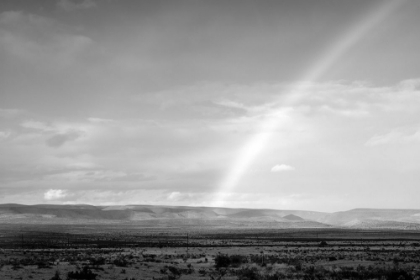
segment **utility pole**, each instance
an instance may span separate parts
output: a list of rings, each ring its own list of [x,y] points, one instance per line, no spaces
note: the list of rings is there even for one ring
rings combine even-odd
[[[261,257],[262,261],[262,266],[264,266],[264,253],[262,250],[261,253],[262,259]]]
[[[189,254],[189,235],[187,232],[187,257]]]

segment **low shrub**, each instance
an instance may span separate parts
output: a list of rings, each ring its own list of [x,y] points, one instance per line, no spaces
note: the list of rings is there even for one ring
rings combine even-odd
[[[84,266],[82,269],[74,272],[68,272],[68,278],[69,280],[71,279],[82,280],[80,279],[87,280],[95,280],[97,276],[97,274],[93,273],[89,268],[88,266]]]
[[[215,258],[215,267],[218,268],[224,268],[228,267],[231,263],[231,260],[229,256],[225,254],[218,254]]]

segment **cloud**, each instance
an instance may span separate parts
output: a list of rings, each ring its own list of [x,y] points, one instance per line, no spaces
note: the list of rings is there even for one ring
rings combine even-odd
[[[295,169],[295,168],[289,165],[283,164],[278,164],[276,165],[271,168],[271,172],[277,172],[294,171]]]
[[[221,100],[214,102],[217,104],[228,107],[244,109],[248,109],[241,103],[237,102],[226,99],[221,99]]]
[[[68,11],[83,10],[97,7],[97,5],[95,1],[93,0],[84,0],[80,1],[70,0],[59,0],[57,3],[57,8],[64,11]]]
[[[275,84],[270,85],[266,84],[247,85],[212,83],[201,83],[154,92],[153,94],[135,95],[133,99],[137,106],[147,106],[146,110],[150,110],[151,107],[156,107],[155,112],[159,112],[160,118],[165,117],[169,119],[189,118],[215,120],[216,119],[230,119],[264,113],[275,104],[272,101],[277,97],[283,86]]]
[[[22,127],[36,130],[45,131],[54,131],[55,129],[55,128],[44,123],[39,121],[29,120],[27,121],[25,121],[22,123],[21,124]]]
[[[181,199],[182,197],[181,193],[179,192],[171,192],[168,196],[168,200],[175,201],[177,201]]]
[[[142,204],[157,204],[162,203],[162,201],[166,200],[167,196],[162,190],[135,189],[133,190],[114,190],[116,189],[108,190],[91,188],[91,189],[76,190],[71,193],[63,203],[68,204],[81,204],[104,205],[119,205]]]
[[[17,11],[8,11],[0,14],[0,50],[7,52],[8,58],[14,63],[19,62],[15,58],[27,63],[29,62],[35,64],[37,68],[44,70],[49,67],[56,68],[64,68],[75,64],[80,56],[84,54],[89,48],[93,42],[90,38],[83,35],[75,34],[75,31],[51,18]]]
[[[0,131],[0,139],[4,138],[3,139],[9,138],[8,137],[12,134],[8,131],[6,132],[4,131]]]
[[[389,174],[386,164],[380,160],[377,149],[366,149],[363,145],[370,138],[369,146],[415,140],[419,126],[413,125],[404,129],[395,129],[408,124],[418,124],[418,93],[406,87],[402,89],[397,85],[386,87],[377,87],[364,84],[331,82],[313,84],[308,95],[292,104],[282,104],[278,102],[273,106],[274,94],[282,95],[280,85],[263,85],[215,87],[217,86],[174,91],[161,92],[156,95],[146,93],[137,95],[139,102],[133,101],[134,97],[121,96],[113,106],[129,110],[133,106],[137,108],[136,113],[126,115],[111,111],[66,118],[32,113],[26,109],[24,119],[0,119],[5,125],[1,130],[12,134],[0,144],[0,163],[11,168],[2,170],[3,185],[12,187],[19,185],[23,191],[34,185],[39,190],[38,199],[42,199],[46,189],[72,189],[65,199],[79,201],[73,196],[77,189],[111,190],[117,183],[121,192],[136,189],[154,189],[165,194],[156,196],[153,201],[157,203],[188,204],[210,204],[213,198],[210,194],[199,196],[198,192],[215,190],[247,138],[257,133],[262,121],[272,116],[280,120],[271,137],[238,187],[237,193],[249,191],[257,185],[261,185],[261,193],[275,193],[280,180],[285,189],[311,193],[305,179],[317,186],[325,186],[326,191],[336,191],[333,187],[343,178],[350,182],[357,172],[363,173],[355,184],[359,186],[371,183],[368,172],[377,170]],[[419,169],[416,160],[420,152],[418,145],[388,145],[389,159],[401,162],[398,168],[406,172]],[[183,113],[199,105],[210,108],[226,107],[226,110],[238,109],[243,113],[229,115],[216,110],[207,117],[197,119]],[[91,199],[95,203],[135,201],[130,193]],[[165,108],[157,109],[166,100],[170,101]],[[346,189],[350,183],[345,183],[336,192]],[[184,112],[170,111],[171,108],[183,108]],[[298,172],[301,176],[274,176],[279,175],[292,175]],[[271,169],[273,176],[264,176]],[[265,203],[262,199],[256,207]],[[407,178],[406,184],[411,187]],[[140,194],[135,198],[142,199]]]
[[[334,114],[340,116],[347,117],[351,117],[358,118],[365,117],[369,114],[368,113],[366,110],[354,108],[355,109],[336,109],[332,108],[328,105],[322,105],[319,109],[320,112],[322,112]]]
[[[50,189],[44,193],[44,199],[47,200],[56,200],[61,199],[67,196],[67,195],[66,191],[59,189]]]
[[[79,124],[69,123],[56,123],[48,124],[43,122],[32,120],[28,120],[21,123],[20,126],[27,129],[32,130],[39,132],[37,135],[41,137],[48,137],[45,141],[46,145],[50,147],[59,147],[67,142],[75,140],[85,134],[88,127],[87,125],[84,126]]]
[[[102,124],[115,124],[116,122],[115,120],[109,119],[99,118],[91,117],[86,119],[88,120],[88,121],[93,123]]]
[[[89,166],[79,166],[78,169],[64,171],[58,172],[54,174],[48,174],[42,177],[44,181],[59,182],[84,182],[88,183],[97,182],[127,182],[125,183],[133,182],[152,181],[155,179],[151,176],[149,176],[139,173],[129,172],[117,170],[105,170],[93,169]]]
[[[380,135],[376,135],[369,139],[365,144],[367,146],[375,146],[396,143],[402,144],[416,142],[420,142],[420,130],[419,130],[412,132],[404,131],[396,129],[388,133]]]
[[[59,147],[63,145],[64,143],[78,139],[80,137],[80,133],[73,131],[74,132],[62,133],[60,134],[56,134],[46,140],[46,144],[50,147]]]
[[[14,118],[22,114],[23,112],[23,110],[15,109],[1,109],[0,107],[0,118],[7,118],[9,119]]]

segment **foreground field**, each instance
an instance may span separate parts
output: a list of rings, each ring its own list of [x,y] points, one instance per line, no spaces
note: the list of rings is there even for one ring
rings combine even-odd
[[[143,229],[127,228],[123,230],[108,226],[82,227],[65,228],[61,227],[22,227],[18,228],[2,227],[0,232],[4,242],[0,250],[0,279],[32,279],[36,280],[83,279],[137,280],[142,279],[397,279],[420,279],[420,232],[394,231],[362,231],[338,229],[305,229],[284,231],[261,229],[248,230],[230,229],[204,230],[191,228],[187,234],[179,229],[165,230],[154,228]]]
[[[343,244],[339,245],[319,247],[307,247],[294,244],[272,247],[233,247],[166,248],[73,249],[11,250],[2,250],[0,255],[1,261],[0,279],[134,279],[271,279],[409,279],[420,279],[420,248],[406,244],[388,243],[377,248],[359,247],[347,247]],[[55,278],[57,271],[60,276]]]

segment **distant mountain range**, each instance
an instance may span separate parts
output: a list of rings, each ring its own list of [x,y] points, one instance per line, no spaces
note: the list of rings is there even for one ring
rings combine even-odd
[[[80,205],[36,205],[0,204],[0,223],[50,224],[99,223],[143,223],[161,225],[175,225],[179,226],[190,225],[227,227],[286,228],[320,228],[324,227],[369,228],[405,229],[420,230],[420,210],[398,209],[356,209],[331,213],[297,210],[249,209],[209,207],[138,205],[104,206]]]

